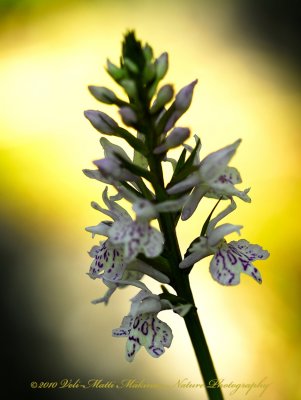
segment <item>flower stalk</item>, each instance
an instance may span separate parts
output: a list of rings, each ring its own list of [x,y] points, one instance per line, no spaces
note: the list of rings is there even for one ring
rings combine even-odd
[[[253,245],[245,240],[226,242],[224,237],[234,232],[240,233],[241,226],[227,223],[216,225],[237,208],[233,196],[250,203],[249,188],[242,191],[235,187],[242,181],[237,169],[228,165],[240,144],[240,139],[200,160],[201,140],[195,135],[195,147],[184,142],[189,138],[190,128],[174,126],[190,106],[197,80],[185,86],[174,97],[174,88],[170,85],[158,86],[168,71],[168,54],[164,53],[154,60],[152,48],[137,41],[134,32],[128,32],[123,41],[120,67],[107,61],[107,71],[116,83],[122,87],[128,99],[119,99],[111,89],[100,86],[89,86],[90,93],[100,102],[117,106],[125,129],[108,115],[100,111],[88,110],[84,115],[101,134],[123,138],[134,150],[133,160],[123,148],[102,137],[100,141],[105,157],[94,162],[96,170],[84,169],[86,176],[111,186],[117,194],[111,195],[107,186],[104,190],[102,199],[105,207],[93,201],[92,207],[110,219],[86,228],[93,236],[98,235],[106,238],[97,245],[93,246],[89,254],[93,259],[88,275],[107,286],[106,294],[92,302],[108,304],[111,296],[117,291],[131,285],[141,290],[132,300],[129,314],[124,317],[119,328],[112,330],[113,337],[127,337],[125,357],[131,363],[142,346],[154,358],[159,358],[172,343],[173,335],[171,328],[157,316],[161,311],[172,310],[184,319],[202,376],[209,400],[222,400],[223,396],[220,387],[210,387],[210,382],[218,379],[197,311],[190,285],[189,274],[196,263],[205,257],[212,256],[209,270],[214,280],[220,284],[230,286],[239,285],[241,273],[247,274],[261,284],[262,280],[260,273],[253,265],[253,261],[267,258],[270,254],[257,245]],[[203,225],[200,235],[195,238],[182,258],[179,238],[176,228],[180,216],[184,221],[191,218],[204,197],[219,199]],[[153,294],[142,281],[144,274],[161,283],[161,293]],[[169,183],[164,181],[163,163],[167,161],[172,163],[173,175]],[[182,146],[182,152],[178,160],[171,159],[168,150]],[[230,200],[230,204],[214,218],[213,215],[218,204]],[[118,203],[122,198],[132,204],[132,214]],[[160,229],[151,226],[153,219],[157,221]],[[170,293],[165,285],[170,286],[177,294]]]

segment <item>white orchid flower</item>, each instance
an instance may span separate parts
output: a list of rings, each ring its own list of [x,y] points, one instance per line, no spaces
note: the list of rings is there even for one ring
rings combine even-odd
[[[93,259],[88,275],[93,279],[99,278],[107,281],[116,282],[126,279],[124,276],[125,272],[135,271],[149,276],[162,283],[169,283],[170,279],[166,275],[152,267],[152,266],[142,261],[137,259],[130,262],[126,263],[124,259],[124,253],[123,248],[113,245],[109,240],[101,242],[99,246],[93,246],[89,253],[89,254]]]
[[[228,165],[241,141],[242,140],[237,140],[236,142],[210,154],[197,164],[199,168],[187,178],[171,187],[168,191],[169,194],[174,194],[186,191],[193,188],[192,192],[184,206],[181,218],[186,221],[190,217],[196,209],[201,199],[205,196],[210,197],[227,199],[236,196],[247,202],[251,201],[250,197],[246,194],[251,190],[249,188],[241,191],[235,188],[235,185],[242,182],[240,175],[237,169],[228,166]],[[199,156],[196,154],[196,161]],[[189,151],[192,150],[186,146]]]
[[[161,310],[172,309],[177,312],[181,309],[183,312],[182,316],[186,314],[192,305],[187,305],[176,307],[172,306],[169,301],[160,299],[158,295],[152,293],[147,289],[139,292],[135,297],[131,299],[132,303],[130,313],[123,320],[120,327],[112,331],[112,335],[116,337],[127,337],[126,350],[126,357],[127,361],[131,362],[140,348],[144,346],[149,354],[153,357],[157,358],[163,354],[166,347],[170,347],[173,337],[171,328],[164,322],[159,319],[157,315]]]
[[[155,228],[151,227],[149,223],[148,214],[150,211],[147,207],[145,212],[142,211],[143,207],[138,207],[140,215],[136,220],[133,220],[128,212],[113,200],[108,198],[107,191],[107,187],[103,193],[103,199],[108,208],[108,210],[102,208],[96,203],[92,202],[92,207],[111,217],[113,219],[113,223],[109,226],[105,227],[103,223],[93,227],[88,227],[85,229],[93,234],[107,235],[109,239],[110,243],[122,249],[124,261],[128,263],[134,260],[139,253],[143,253],[147,257],[151,258],[157,256],[162,252],[164,239],[162,233]]]
[[[254,245],[243,239],[238,241],[232,241],[228,244],[223,237],[233,232],[240,233],[241,225],[223,224],[217,227],[216,226],[217,223],[236,208],[236,205],[232,198],[229,206],[209,223],[206,236],[202,236],[198,242],[193,244],[189,252],[191,253],[180,263],[180,268],[185,268],[189,267],[205,257],[210,255],[214,255],[210,263],[210,272],[214,280],[223,285],[232,286],[240,283],[240,274],[245,273],[254,278],[258,283],[262,283],[261,273],[253,266],[252,261],[259,259],[265,260],[269,255],[268,251],[264,250],[258,245]]]
[[[240,273],[245,273],[255,279],[258,283],[262,283],[261,273],[253,266],[252,262],[256,260],[263,260],[269,258],[269,252],[262,249],[262,246],[251,244],[246,240],[241,240],[237,241],[232,241],[229,243],[223,242],[214,256],[210,263],[210,272],[214,280],[223,285],[236,285],[240,283]]]

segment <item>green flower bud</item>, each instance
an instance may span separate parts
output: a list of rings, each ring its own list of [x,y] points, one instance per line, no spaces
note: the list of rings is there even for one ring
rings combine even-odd
[[[165,152],[172,148],[178,147],[180,145],[188,138],[190,134],[190,130],[187,128],[184,128],[178,127],[174,129],[166,139],[164,143],[155,148],[154,153],[156,154],[160,154]]]
[[[112,135],[116,134],[116,129],[119,127],[117,123],[110,117],[106,114],[100,111],[90,110],[88,110],[84,112],[85,117],[89,120],[93,127],[99,131],[104,134]]]
[[[126,107],[121,107],[119,111],[120,114],[123,122],[128,126],[133,126],[137,121],[137,117],[135,112],[129,107],[125,106]]]
[[[173,87],[170,85],[164,85],[159,91],[155,100],[151,108],[150,112],[153,114],[160,110],[161,109],[172,99],[174,92]]]
[[[120,82],[120,83],[122,87],[123,87],[130,99],[131,98],[136,98],[137,96],[137,90],[136,85],[134,81],[129,79],[125,79]]]
[[[147,63],[144,69],[143,74],[143,80],[146,84],[154,80],[156,76],[156,69],[155,65],[151,63]]]
[[[107,70],[108,72],[114,80],[118,82],[121,79],[125,76],[125,71],[121,68],[117,67],[116,65],[110,62],[110,60],[107,60]]]
[[[145,60],[150,63],[153,58],[153,52],[152,47],[147,44],[146,44],[143,49],[143,54],[144,52]]]
[[[160,80],[164,77],[168,69],[168,55],[165,51],[165,53],[162,53],[158,59],[156,61],[156,67],[157,79]]]
[[[88,86],[88,88],[91,94],[98,100],[104,103],[109,104],[113,104],[117,102],[118,100],[114,92],[104,87],[92,86]]]
[[[139,74],[139,69],[137,65],[132,61],[128,58],[125,58],[124,60],[124,64],[127,69],[134,74]]]

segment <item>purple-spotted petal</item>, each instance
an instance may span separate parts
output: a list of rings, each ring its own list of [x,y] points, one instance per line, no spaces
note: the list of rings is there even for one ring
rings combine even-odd
[[[259,259],[266,259],[270,254],[257,245],[251,245],[245,240],[241,240],[237,242],[224,243],[214,256],[210,263],[210,272],[213,278],[222,285],[237,285],[240,281],[240,273],[246,273],[259,283],[262,283],[261,273],[253,266],[252,261]]]
[[[236,168],[232,167],[226,167],[221,175],[217,178],[215,182],[224,183],[230,183],[234,185],[237,184],[241,183],[242,181],[239,171]]]
[[[221,249],[214,255],[211,261],[209,270],[214,280],[218,282],[223,285],[235,285],[239,284],[240,280],[241,267],[236,258],[231,255],[233,254]]]
[[[119,328],[113,329],[112,334],[112,336],[117,337],[126,337],[129,335],[130,329],[131,326],[133,321],[133,317],[129,315],[123,318],[121,325]]]
[[[126,345],[126,352],[125,350],[126,359],[128,362],[132,362],[133,361],[136,354],[140,349],[141,347],[141,345],[139,341],[139,337],[133,335],[129,335]]]
[[[111,245],[108,240],[101,243],[100,246],[93,246],[89,254],[94,258],[89,271],[89,276],[94,279],[99,278],[101,274],[106,279],[110,281],[116,281],[120,280],[124,272],[126,265],[123,261],[122,249],[118,249]]]
[[[135,317],[130,330],[126,347],[126,357],[128,361],[132,361],[136,353],[141,348],[139,347],[144,346],[149,354],[156,358],[162,355],[165,351],[164,347],[169,347],[172,341],[173,336],[170,327],[164,322],[157,318],[156,314],[147,314],[141,314]]]
[[[124,254],[124,259],[128,262],[132,261],[136,257],[139,252],[144,253],[148,257],[156,257],[162,252],[163,244],[163,237],[161,233],[150,226],[147,222],[127,221],[115,222],[109,231],[110,241],[114,244],[118,244],[123,246]]]
[[[229,243],[229,247],[235,252],[242,254],[248,258],[248,260],[252,261],[257,260],[264,260],[268,258],[269,257],[269,253],[267,250],[263,250],[261,246],[257,245],[250,244],[247,240],[242,239],[238,241],[232,241]]]

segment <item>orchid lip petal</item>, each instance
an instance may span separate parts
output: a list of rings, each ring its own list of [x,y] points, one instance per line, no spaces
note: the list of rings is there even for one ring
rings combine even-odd
[[[240,274],[244,273],[255,279],[260,285],[262,282],[262,278],[258,269],[253,266],[252,262],[256,260],[265,259],[269,256],[269,253],[260,246],[251,244],[247,240],[242,239],[238,241],[233,241],[228,244],[224,243],[217,251],[210,263],[210,272],[214,280],[223,285],[232,286],[240,283]]]

